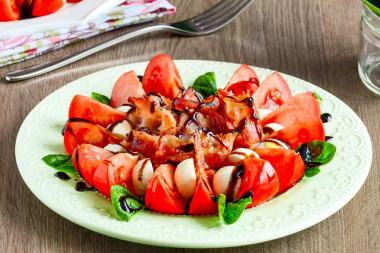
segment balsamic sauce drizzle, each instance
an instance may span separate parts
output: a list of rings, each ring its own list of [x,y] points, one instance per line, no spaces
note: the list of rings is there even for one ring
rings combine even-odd
[[[320,117],[322,122],[325,123],[326,123],[332,120],[332,118],[331,114],[327,113],[322,113]]]
[[[70,178],[70,177],[67,173],[59,171],[60,172],[55,173],[54,175],[60,179],[63,180],[69,180]]]
[[[81,181],[77,183],[76,186],[75,190],[80,192],[89,191],[96,191],[96,189],[94,187],[88,186],[85,182]]]

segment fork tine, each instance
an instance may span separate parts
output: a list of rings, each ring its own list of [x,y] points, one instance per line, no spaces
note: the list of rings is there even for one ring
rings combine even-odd
[[[247,7],[248,7],[252,0],[239,0],[239,3],[235,5],[230,8],[226,8],[227,10],[222,13],[212,20],[207,22],[204,22],[204,25],[200,24],[199,25],[202,29],[207,30],[211,30],[220,28],[226,25],[232,21]]]
[[[197,22],[205,18],[209,18],[210,17],[216,13],[218,13],[218,11],[222,9],[226,6],[232,2],[236,1],[234,0],[221,0],[220,2],[204,12],[196,16],[191,19],[193,22]]]

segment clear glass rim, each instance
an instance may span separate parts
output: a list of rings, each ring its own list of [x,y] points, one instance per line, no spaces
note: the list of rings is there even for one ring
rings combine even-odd
[[[364,3],[363,8],[363,15],[365,15],[365,16],[377,21],[380,21],[380,16],[379,16],[366,5]]]
[[[367,24],[374,30],[378,32],[380,32],[380,16],[379,16],[374,12],[366,5],[363,5],[362,13],[363,15],[362,17]]]

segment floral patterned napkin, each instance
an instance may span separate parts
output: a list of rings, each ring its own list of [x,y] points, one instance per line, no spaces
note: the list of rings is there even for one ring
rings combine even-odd
[[[0,41],[0,67],[32,58],[43,53],[51,51],[93,36],[125,26],[139,23],[160,17],[166,14],[170,14],[176,11],[175,7],[165,0],[129,0],[110,10],[107,14],[100,16],[86,24],[80,26],[63,28],[56,30],[8,38]]]

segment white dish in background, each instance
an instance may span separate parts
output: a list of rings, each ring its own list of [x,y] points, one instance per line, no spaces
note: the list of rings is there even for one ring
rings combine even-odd
[[[144,73],[147,62],[142,62],[115,67],[103,70],[81,78],[57,90],[40,102],[28,115],[21,126],[17,137],[15,151],[18,168],[23,179],[34,195],[50,208],[70,221],[94,231],[120,239],[152,245],[187,248],[214,248],[238,246],[263,242],[286,236],[305,229],[325,219],[343,207],[359,191],[367,176],[372,162],[372,147],[369,135],[362,121],[349,107],[336,97],[324,90],[303,80],[283,74],[294,95],[310,90],[315,91],[324,99],[320,110],[332,114],[332,120],[325,125],[326,135],[333,136],[332,143],[338,148],[335,157],[328,165],[322,167],[320,173],[312,178],[304,178],[291,189],[266,203],[244,211],[239,220],[234,224],[229,226],[221,224],[216,216],[167,215],[144,211],[135,215],[130,222],[124,222],[119,220],[110,201],[96,192],[76,192],[74,179],[63,181],[54,176],[56,170],[44,164],[41,158],[46,155],[65,152],[61,130],[67,119],[68,108],[74,95],[79,94],[90,96],[92,91],[110,96],[115,81],[126,71],[133,70],[140,75]],[[188,86],[200,75],[211,71],[215,71],[218,87],[223,88],[240,64],[209,61],[185,60],[175,61],[183,81]],[[261,81],[273,71],[254,67]]]
[[[0,40],[12,37],[36,33],[41,32],[45,32],[68,27],[77,26],[87,22],[106,12],[112,8],[124,2],[126,0],[81,0],[83,1],[73,4],[64,2],[64,6],[55,13],[45,16],[9,22],[0,22]]]

